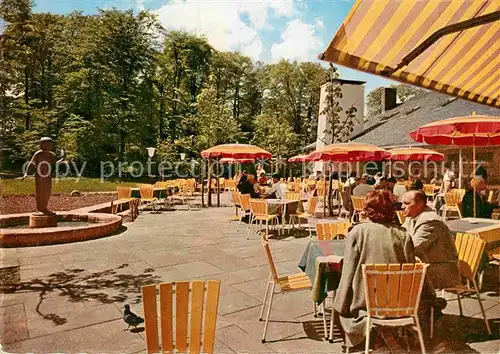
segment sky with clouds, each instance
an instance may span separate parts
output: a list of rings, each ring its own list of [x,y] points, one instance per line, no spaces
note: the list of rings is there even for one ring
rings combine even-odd
[[[316,56],[324,50],[354,3],[355,0],[179,0],[35,0],[35,12],[69,13],[76,10],[89,14],[95,13],[97,8],[110,8],[115,7],[121,9],[148,10],[156,13],[161,23],[166,29],[185,30],[191,33],[205,36],[213,47],[219,50],[234,50],[250,57],[268,63],[276,62],[282,59],[319,62],[326,66],[327,64],[318,60]],[[340,67],[341,78],[367,81],[365,94],[374,88],[394,83],[383,78]]]

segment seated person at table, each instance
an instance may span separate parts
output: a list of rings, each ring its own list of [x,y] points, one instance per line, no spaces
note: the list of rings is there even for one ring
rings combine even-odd
[[[406,230],[394,223],[395,217],[394,203],[390,193],[380,190],[368,192],[364,209],[365,215],[370,221],[355,225],[348,234],[346,241],[342,272],[339,286],[335,298],[333,306],[340,316],[340,321],[346,335],[346,346],[353,347],[364,345],[366,320],[366,305],[362,269],[361,264],[411,263],[415,262],[413,246],[411,239]]]
[[[387,185],[387,178],[384,176],[383,176],[379,178],[374,187],[376,191],[377,190],[385,190]]]
[[[421,179],[420,180],[420,175],[415,175],[417,176],[410,176],[410,181],[412,182],[410,188],[410,190],[423,190],[423,183]]]
[[[285,183],[280,181],[280,177],[279,174],[273,174],[272,179],[272,187],[268,190],[267,194],[268,198],[275,199],[284,199],[284,197],[286,189],[286,185]]]
[[[238,191],[242,194],[250,194],[252,199],[253,198],[259,198],[259,194],[255,192],[253,184],[248,180],[248,176],[246,175],[242,175],[239,182],[237,186]]]
[[[353,189],[352,194],[354,196],[364,196],[368,194],[370,192],[374,190],[373,186],[367,184],[367,181],[368,175],[364,173],[359,181],[359,184]]]
[[[430,264],[427,275],[435,289],[441,289],[456,286],[460,280],[458,265],[458,256],[452,235],[448,227],[443,221],[431,208],[427,207],[427,198],[424,192],[411,190],[405,193],[403,197],[403,203],[402,207],[406,218],[403,226],[407,231],[413,242],[415,250],[415,254],[422,262]]]
[[[258,182],[260,186],[266,186],[267,184],[267,178],[265,177],[265,173],[263,172],[259,175]]]
[[[437,186],[441,186],[443,182],[443,180],[439,173],[435,172],[433,172],[433,176],[430,182],[430,184],[437,185]]]
[[[476,218],[487,218],[491,219],[493,210],[497,206],[493,204],[488,202],[484,193],[487,189],[487,183],[480,177],[476,177],[471,180],[470,184],[470,188],[465,194],[462,200],[462,213],[463,217],[474,217],[474,186],[476,191]]]

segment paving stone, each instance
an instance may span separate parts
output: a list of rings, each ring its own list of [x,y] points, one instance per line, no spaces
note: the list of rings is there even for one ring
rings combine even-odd
[[[24,308],[23,304],[17,304],[13,305],[0,307],[0,316],[8,315],[22,312],[23,314],[24,312]]]
[[[197,262],[194,262],[182,264],[175,266],[178,270],[185,274],[189,279],[193,279],[198,277],[209,276],[209,275],[221,273],[223,270],[205,261],[201,261]]]
[[[247,333],[240,328],[234,325],[220,329],[216,333],[217,338],[221,340],[224,344],[232,350],[237,353],[259,353],[263,354],[268,353],[272,353],[275,351],[266,345],[261,343],[260,340]]]
[[[33,338],[77,328],[90,326],[104,322],[108,322],[122,317],[122,313],[119,312],[116,307],[110,304],[103,305],[94,307],[90,310],[86,308],[82,310],[72,312],[70,316],[65,317],[61,316],[56,313],[46,318],[39,316],[28,317],[28,327],[30,338]]]
[[[66,338],[65,333],[57,333],[50,335],[8,344],[4,344],[3,350],[7,353],[55,353],[70,352],[75,347],[70,346]]]
[[[0,332],[0,342],[5,344],[10,343],[17,342],[28,339],[28,331],[27,327],[26,318],[24,312],[16,312],[18,313],[5,314],[0,317],[0,322],[2,329]]]
[[[71,330],[65,333],[68,343],[71,348],[79,348],[79,352],[96,353],[133,353],[141,350],[145,350],[146,346],[144,339],[137,334],[130,331],[124,331],[124,322],[120,319],[99,324],[92,326]]]
[[[241,292],[237,292],[229,293],[230,294],[221,295],[219,301],[219,314],[223,315],[261,305],[261,302]]]
[[[251,263],[247,262],[243,259],[230,255],[224,255],[212,258],[207,260],[210,263],[226,271],[231,271],[250,268],[253,267]]]

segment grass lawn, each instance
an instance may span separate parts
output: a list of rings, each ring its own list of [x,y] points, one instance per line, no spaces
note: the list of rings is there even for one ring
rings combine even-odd
[[[77,182],[77,178],[64,178],[56,179],[54,178],[52,182],[52,194],[69,194],[72,190],[77,190],[81,192],[94,192],[115,191],[117,185],[135,187],[137,183],[133,182],[105,181],[101,183],[100,179],[96,178],[80,178]],[[31,195],[35,193],[35,183],[34,178],[28,178],[23,181],[19,179],[2,179],[1,181],[3,185],[3,196],[16,195]]]

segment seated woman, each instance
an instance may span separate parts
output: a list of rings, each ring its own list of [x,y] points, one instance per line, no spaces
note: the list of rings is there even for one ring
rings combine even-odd
[[[265,173],[261,173],[258,179],[258,182],[260,186],[267,186],[268,184],[267,178],[265,177]]]
[[[238,191],[242,194],[250,194],[252,199],[253,198],[259,198],[259,194],[255,192],[254,185],[248,180],[247,175],[242,175],[239,182],[237,186]]]
[[[349,233],[346,239],[346,243],[341,280],[335,297],[334,308],[340,315],[340,321],[346,334],[346,346],[351,347],[362,346],[365,338],[366,305],[361,264],[411,263],[415,262],[414,250],[412,241],[405,229],[394,223],[395,217],[394,201],[391,193],[381,190],[376,190],[368,193],[364,210],[365,215],[370,221],[355,225]]]
[[[462,200],[462,213],[463,217],[468,217],[487,218],[491,219],[493,210],[497,206],[487,201],[483,193],[487,190],[487,184],[482,177],[474,177],[470,182],[470,188],[465,194]],[[476,192],[476,214],[474,217],[474,187]]]

